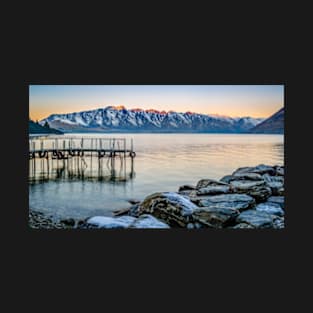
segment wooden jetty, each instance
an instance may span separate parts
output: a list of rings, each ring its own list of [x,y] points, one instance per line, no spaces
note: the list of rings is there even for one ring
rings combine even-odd
[[[81,138],[77,137],[57,136],[54,137],[50,136],[45,137],[29,137],[29,159],[39,158],[66,159],[77,156],[83,157],[84,156],[97,156],[99,159],[105,157],[113,158],[117,156],[129,157],[134,158],[136,154],[133,148],[133,139],[130,140],[130,147],[127,146],[126,138],[91,138],[87,137]]]

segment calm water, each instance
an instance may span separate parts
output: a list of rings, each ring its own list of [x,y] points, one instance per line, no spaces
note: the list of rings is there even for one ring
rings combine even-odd
[[[248,166],[254,166],[261,163],[272,165],[283,165],[284,159],[284,135],[217,134],[122,134],[117,137],[133,138],[134,146],[137,156],[132,163],[129,157],[126,161],[117,157],[113,165],[108,159],[103,159],[99,165],[97,158],[84,157],[84,162],[77,158],[68,161],[54,160],[49,163],[44,159],[37,160],[35,164],[30,160],[29,204],[31,208],[52,214],[57,218],[83,218],[94,215],[111,215],[112,210],[129,206],[127,199],[142,199],[149,194],[159,191],[177,191],[179,186],[185,184],[196,184],[201,178],[211,178],[218,179],[233,172],[237,167]],[[74,134],[77,138],[98,137],[109,138],[117,135],[81,134]],[[70,171],[76,168],[76,172]]]

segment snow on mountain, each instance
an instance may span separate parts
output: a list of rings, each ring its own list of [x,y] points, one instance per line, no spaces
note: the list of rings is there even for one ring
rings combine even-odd
[[[127,110],[124,106],[110,106],[94,110],[70,113],[66,114],[53,114],[46,118],[40,121],[41,126],[47,121],[51,127],[67,132],[76,131],[94,132],[113,131],[156,132],[229,132],[233,133],[238,132],[245,132],[254,127],[264,120],[259,118],[243,117],[235,118],[213,114],[209,115],[190,112],[181,113],[172,111],[167,112],[163,111],[159,111],[152,109],[144,110],[139,108]]]

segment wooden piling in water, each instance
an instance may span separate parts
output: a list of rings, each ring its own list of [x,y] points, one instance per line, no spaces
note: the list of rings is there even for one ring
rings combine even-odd
[[[38,157],[50,157],[62,159],[66,159],[71,156],[78,156],[83,157],[85,152],[88,156],[88,153],[92,158],[94,152],[98,153],[98,157],[105,157],[103,156],[113,157],[120,156],[118,157],[127,156],[134,157],[135,155],[133,143],[133,139],[131,139],[130,149],[127,146],[126,138],[80,138],[80,140],[75,138],[66,138],[62,137],[60,138],[56,138],[46,139],[49,141],[47,145],[45,139],[40,139],[38,148],[36,142],[38,141],[31,139],[29,141],[29,158]],[[78,143],[78,145],[74,143]]]

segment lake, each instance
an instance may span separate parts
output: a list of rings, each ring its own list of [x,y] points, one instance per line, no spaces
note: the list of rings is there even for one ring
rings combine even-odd
[[[113,164],[109,159],[103,158],[100,165],[101,173],[99,173],[99,159],[86,156],[83,161],[78,158],[69,161],[53,160],[48,165],[46,159],[29,160],[29,205],[32,209],[51,214],[56,218],[84,218],[96,215],[102,215],[111,216],[114,209],[129,207],[128,199],[143,199],[151,193],[162,191],[177,191],[180,186],[186,184],[196,184],[201,178],[208,178],[219,179],[226,175],[230,174],[239,167],[250,166],[255,166],[259,164],[278,165],[284,165],[284,135],[245,134],[71,134],[72,137],[82,138],[99,137],[107,138],[118,137],[125,137],[128,141],[133,137],[134,147],[137,155],[132,162],[131,158],[123,159],[117,157]],[[70,175],[65,169],[75,166],[75,162],[84,162],[76,165],[81,166],[78,174]]]

